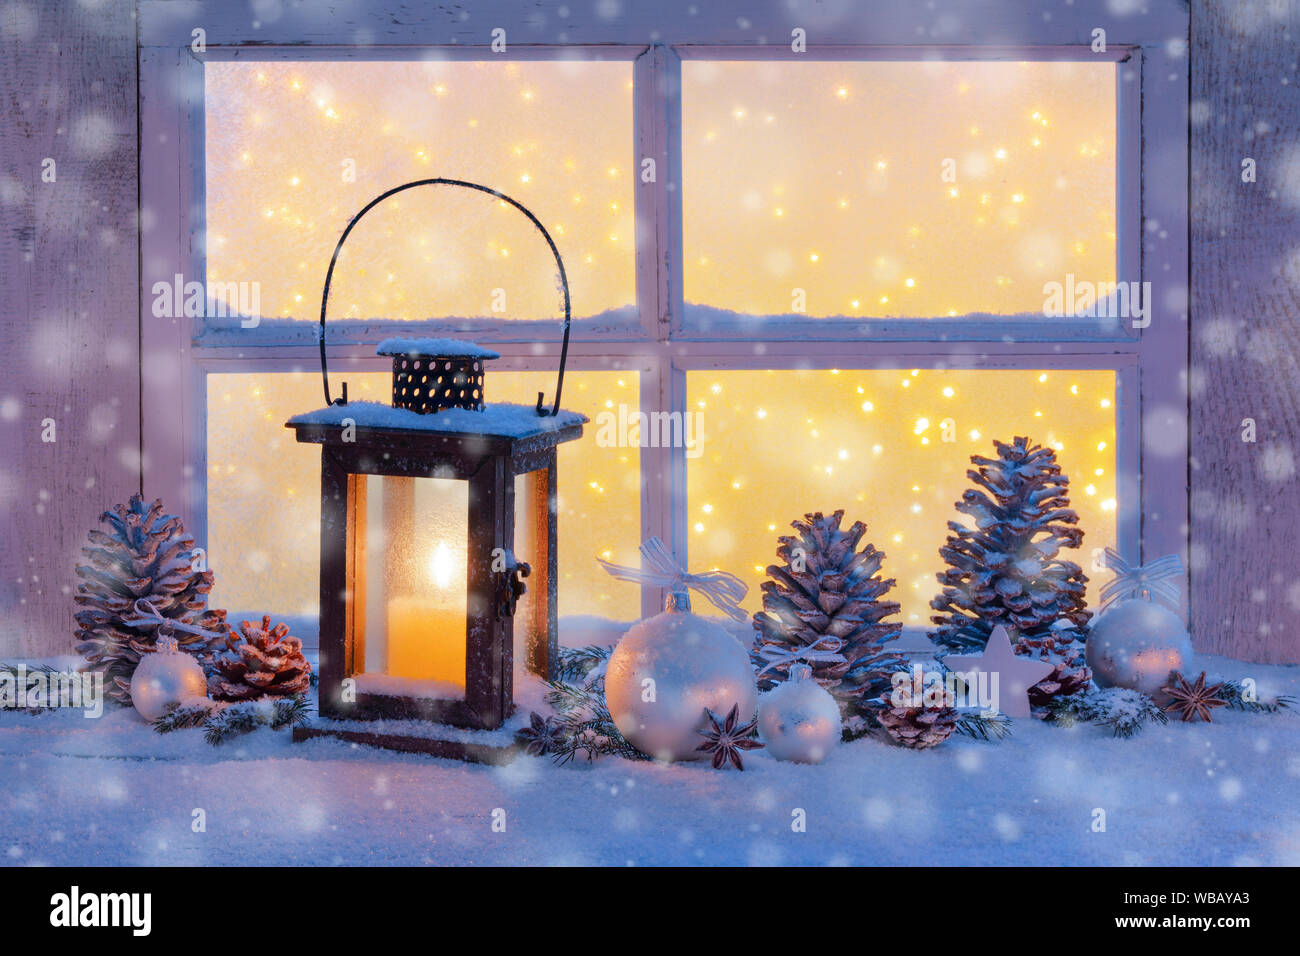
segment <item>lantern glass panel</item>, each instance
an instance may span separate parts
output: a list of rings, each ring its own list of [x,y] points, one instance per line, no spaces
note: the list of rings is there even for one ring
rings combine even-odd
[[[463,699],[466,679],[467,547],[468,484],[464,481],[365,475],[355,478],[356,532],[353,536],[355,586],[351,595],[354,642],[365,651],[358,653],[358,663],[364,662],[364,672],[358,676],[358,690],[364,693],[385,693]]]

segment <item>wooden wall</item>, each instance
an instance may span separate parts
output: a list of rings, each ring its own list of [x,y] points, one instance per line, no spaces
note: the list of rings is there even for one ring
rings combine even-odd
[[[3,291],[0,344],[0,497],[6,516],[0,541],[0,656],[72,654],[74,570],[85,535],[108,503],[126,499],[139,485],[139,422],[136,65],[134,8],[130,2],[11,3],[0,6],[0,88],[5,110],[0,135],[0,287]],[[42,420],[54,419],[54,442],[42,442]],[[42,182],[42,162],[53,158],[55,182]]]
[[[1191,418],[1190,507],[1192,625],[1198,649],[1264,662],[1300,662],[1300,480],[1300,213],[1300,0],[1194,0],[1191,19],[1191,367],[1189,377]],[[1256,160],[1258,181],[1242,183],[1242,159]],[[1256,442],[1242,442],[1243,419],[1255,419]]]
[[[0,547],[0,656],[63,654],[71,650],[73,570],[84,535],[106,504],[125,498],[140,485],[135,20],[133,5],[122,0],[35,1],[0,6],[0,82],[6,113],[0,129],[0,280],[5,306],[0,335],[0,503],[8,514]],[[1300,0],[1192,0],[1191,258],[1191,607],[1198,648],[1258,661],[1300,661],[1300,578],[1293,549],[1300,538],[1297,470],[1300,466],[1300,346]],[[1247,156],[1258,162],[1258,183],[1240,182],[1240,162]],[[1243,418],[1256,420],[1257,442],[1241,442]],[[41,183],[41,162],[55,159],[57,182]],[[41,442],[41,421],[56,420],[56,442]]]

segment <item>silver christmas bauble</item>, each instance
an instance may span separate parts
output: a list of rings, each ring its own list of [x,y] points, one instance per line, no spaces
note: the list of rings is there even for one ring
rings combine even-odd
[[[1183,670],[1192,654],[1190,637],[1179,615],[1164,605],[1142,598],[1133,598],[1119,602],[1102,613],[1091,627],[1086,644],[1086,661],[1098,686],[1129,688],[1158,698],[1171,670]]]
[[[814,764],[822,761],[841,739],[841,718],[838,704],[830,693],[810,677],[785,681],[760,697],[758,727],[768,753],[779,760]]]
[[[132,676],[130,694],[133,705],[142,718],[151,722],[165,715],[181,703],[193,698],[207,698],[207,680],[202,668],[192,655],[180,651],[174,639],[163,637],[157,640],[157,648],[154,652],[143,655]]]
[[[697,732],[706,725],[705,708],[721,719],[737,704],[741,723],[751,721],[757,706],[757,685],[747,650],[720,625],[690,613],[666,611],[632,626],[613,650],[605,670],[605,699],[616,727],[633,746],[652,757],[669,761],[693,760],[706,756],[696,749],[705,739]]]

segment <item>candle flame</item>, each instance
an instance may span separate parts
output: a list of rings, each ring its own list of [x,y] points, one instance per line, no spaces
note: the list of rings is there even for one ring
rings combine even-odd
[[[447,589],[452,584],[453,558],[451,551],[444,542],[439,542],[430,558],[429,571],[434,584],[440,589]]]

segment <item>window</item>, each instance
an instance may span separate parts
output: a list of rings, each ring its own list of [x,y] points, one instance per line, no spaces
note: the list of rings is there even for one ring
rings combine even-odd
[[[936,554],[947,536],[947,520],[966,520],[952,510],[968,483],[969,456],[991,454],[990,438],[1027,434],[1055,449],[1064,472],[1072,477],[1072,504],[1078,512],[1089,551],[1115,545],[1115,481],[1114,372],[1090,370],[1058,371],[855,370],[688,371],[687,402],[707,423],[699,455],[686,463],[692,559],[739,573],[755,593],[774,557],[774,537],[788,533],[790,520],[808,510],[846,509],[846,516],[867,519],[871,540],[888,555],[887,573],[899,582],[891,597],[901,603],[904,624],[925,626],[935,588]],[[1095,603],[1098,582],[1090,580],[1089,601]]]
[[[206,279],[220,291],[248,281],[259,284],[263,324],[230,333],[236,319],[210,318],[204,331],[220,342],[315,333],[323,272],[344,224],[370,199],[401,183],[437,176],[489,183],[532,209],[562,245],[578,323],[636,324],[632,155],[632,65],[626,61],[425,61],[369,62],[205,62]],[[504,322],[554,322],[559,316],[552,256],[530,223],[513,208],[482,194],[446,189],[408,192],[374,209],[349,238],[331,290],[332,320],[458,320],[478,335]]]
[[[923,13],[857,21],[801,55],[740,25],[714,11],[665,2],[653,42],[618,21],[572,25],[558,42],[532,20],[504,23],[508,35],[532,37],[494,55],[466,25],[450,44],[433,15],[417,15],[398,45],[352,48],[350,34],[296,45],[292,29],[322,37],[291,10],[248,45],[243,26],[214,12],[207,52],[193,54],[188,33],[148,0],[142,5],[142,120],[150,149],[142,155],[144,295],[160,277],[205,275],[228,299],[201,319],[145,314],[145,490],[168,496],[210,546],[221,602],[242,609],[310,614],[315,602],[316,460],[280,427],[289,414],[322,404],[313,340],[325,265],[346,220],[383,189],[425,176],[458,176],[501,189],[535,210],[556,238],[573,288],[574,327],[563,403],[592,417],[583,441],[561,448],[560,613],[626,620],[658,609],[662,596],[608,579],[593,557],[636,564],[636,543],[657,533],[693,568],[725,567],[750,581],[749,609],[779,536],[802,512],[843,507],[885,554],[906,625],[924,626],[943,539],[971,457],[1019,433],[1056,447],[1085,530],[1084,569],[1106,544],[1145,558],[1186,548],[1186,87],[1179,84],[1186,13],[1163,8],[1112,25],[1106,53],[1078,42],[1105,4],[1078,2],[1050,23],[999,11],[987,44],[974,22],[958,46],[916,47]],[[504,357],[488,371],[488,400],[523,400],[554,387],[560,315],[548,250],[509,210],[484,197],[415,190],[369,215],[349,241],[330,299],[331,372],[357,395],[383,395],[387,374],[373,347],[395,325],[490,342]],[[260,283],[262,321],[247,329],[230,296],[242,280]],[[653,414],[677,416],[677,440],[654,424]],[[789,19],[784,4],[758,4],[777,25]]]
[[[980,313],[1043,320],[1043,282],[1070,272],[1095,282],[1114,282],[1116,274],[1115,194],[1116,68],[1113,62],[789,62],[690,60],[683,63],[682,96],[684,318],[688,327],[724,324],[729,310],[748,316],[784,316],[790,320],[942,317]]]

